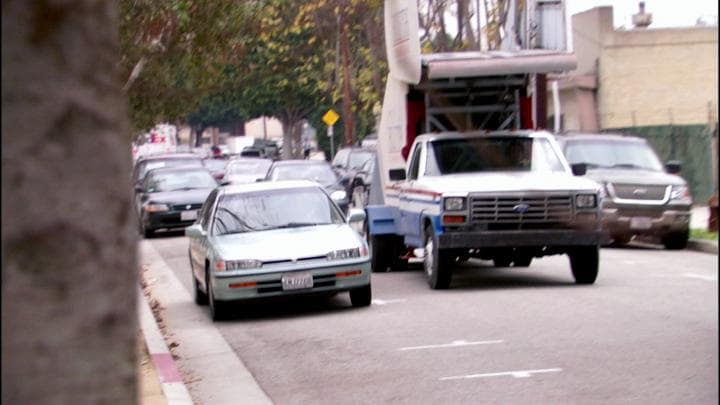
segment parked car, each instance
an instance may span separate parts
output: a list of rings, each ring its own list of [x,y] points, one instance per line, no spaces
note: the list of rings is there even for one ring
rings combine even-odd
[[[200,167],[179,167],[175,168],[159,168],[150,170],[141,185],[135,189],[138,196],[137,207],[140,233],[146,237],[152,236],[155,231],[162,229],[170,230],[189,226],[196,220],[198,211],[209,194],[218,184],[207,169]]]
[[[332,167],[340,176],[345,184],[347,185],[345,190],[348,196],[352,196],[353,192],[353,185],[352,180],[363,165],[368,161],[373,159],[375,155],[375,151],[371,149],[352,147],[340,149],[332,160]]]
[[[207,158],[203,160],[204,166],[209,170],[214,178],[219,182],[223,180],[225,175],[225,169],[229,162],[229,160],[224,158]]]
[[[156,168],[167,167],[177,167],[184,166],[203,167],[203,161],[201,156],[193,153],[170,153],[166,154],[159,154],[140,157],[134,165],[133,172],[131,176],[131,180],[133,187],[137,187],[143,182],[144,178],[148,171]]]
[[[328,162],[317,160],[284,160],[274,162],[269,169],[266,179],[271,181],[286,180],[298,180],[302,179],[316,182],[322,185],[331,197],[341,209],[343,213],[347,213],[349,204],[349,193],[346,191],[349,185],[349,179],[340,177],[338,173],[334,171]]]
[[[208,303],[213,321],[226,316],[227,302],[247,299],[322,292],[329,293],[348,291],[353,307],[369,306],[371,301],[370,260],[367,243],[349,226],[349,222],[362,222],[366,218],[363,210],[352,210],[346,219],[321,186],[309,181],[277,181],[252,183],[219,187],[210,193],[196,222],[185,231],[189,239],[189,258],[193,281],[195,302],[200,305]]]
[[[352,189],[350,200],[355,208],[363,208],[368,205],[369,193],[375,168],[375,158],[371,158],[364,163],[361,167],[354,172],[351,182],[351,191]]]
[[[237,159],[232,159],[225,169],[224,181],[233,184],[237,184],[250,183],[265,179],[268,171],[273,162],[271,159],[257,158],[241,158]]]
[[[584,163],[587,167],[587,176],[603,185],[605,193],[602,204],[603,229],[611,236],[613,245],[624,245],[636,236],[655,237],[668,249],[684,249],[688,242],[692,201],[690,189],[684,179],[678,175],[681,168],[680,162],[670,160],[664,167],[654,150],[642,137],[613,134],[575,134],[556,137],[567,159],[571,164]]]

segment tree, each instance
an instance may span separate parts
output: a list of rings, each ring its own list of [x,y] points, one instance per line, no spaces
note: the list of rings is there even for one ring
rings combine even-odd
[[[117,8],[116,2],[81,0],[70,3],[9,1],[3,3],[2,36],[2,402],[10,404],[86,404],[91,403],[124,404],[137,402],[136,359],[137,239],[130,200],[128,129],[118,67]]]

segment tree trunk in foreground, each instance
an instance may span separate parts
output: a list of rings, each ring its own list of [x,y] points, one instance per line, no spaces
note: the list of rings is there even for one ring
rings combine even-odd
[[[136,375],[137,294],[136,231],[130,203],[130,180],[131,159],[125,107],[118,69],[119,59],[117,2],[82,0],[58,2],[8,0],[2,7],[2,404],[130,404],[138,402]]]

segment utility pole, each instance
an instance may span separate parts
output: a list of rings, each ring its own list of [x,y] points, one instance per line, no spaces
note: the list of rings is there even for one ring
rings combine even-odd
[[[354,119],[351,106],[352,101],[351,96],[349,45],[346,16],[344,6],[340,15],[340,31],[341,49],[343,61],[343,95],[342,104],[344,124],[344,136],[346,145],[351,145],[355,142],[354,125]]]

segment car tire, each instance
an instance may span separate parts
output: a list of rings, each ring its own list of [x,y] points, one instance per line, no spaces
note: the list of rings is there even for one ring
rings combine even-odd
[[[392,256],[394,250],[391,244],[388,236],[380,235],[370,235],[369,240],[370,240],[371,258],[371,267],[373,272],[387,272],[391,264]]]
[[[206,284],[208,292],[208,301],[210,312],[211,318],[213,321],[217,321],[225,319],[226,315],[226,310],[225,303],[221,301],[216,300],[214,294],[213,288],[209,278],[209,274],[206,274]]]
[[[631,240],[632,239],[632,235],[626,235],[619,234],[615,235],[612,235],[612,240],[610,244],[610,246],[617,247],[621,247],[628,244]]]
[[[494,267],[510,267],[510,266],[512,262],[512,258],[508,256],[499,256],[494,258],[493,257],[493,261]]]
[[[669,250],[681,250],[686,248],[688,244],[689,238],[689,230],[685,230],[683,231],[675,232],[667,234],[662,237],[661,241],[665,248]]]
[[[518,254],[514,257],[513,262],[513,266],[516,267],[529,267],[534,257],[527,254]]]
[[[351,303],[353,307],[365,307],[370,305],[372,299],[371,286],[369,283],[368,285],[358,288],[350,290],[349,292]]]
[[[450,252],[438,248],[434,234],[434,230],[432,226],[427,226],[425,230],[425,254],[423,260],[424,270],[426,274],[429,285],[431,289],[446,289],[450,286],[452,278],[452,274],[455,258]]]
[[[195,304],[203,306],[208,304],[208,295],[200,289],[199,283],[195,275],[192,259],[189,251],[188,253],[192,280],[193,282],[193,296]]]
[[[597,278],[599,266],[599,247],[595,246],[580,246],[582,247],[577,247],[568,253],[572,274],[575,280],[576,284],[593,284]]]

